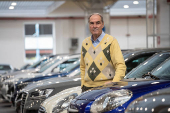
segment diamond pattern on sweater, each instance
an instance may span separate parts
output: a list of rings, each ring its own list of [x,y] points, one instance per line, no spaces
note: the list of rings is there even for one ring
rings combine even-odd
[[[104,54],[108,61],[110,62],[111,59],[110,54],[110,43],[103,51]]]
[[[88,51],[88,52],[91,56],[93,59],[93,61],[96,57],[102,50],[101,46],[100,46],[94,50],[92,46],[91,46]]]
[[[101,72],[98,68],[94,62],[93,62],[89,69],[88,70],[88,74],[91,80],[94,81],[95,79],[100,73]]]
[[[87,51],[82,45],[82,54],[84,58],[85,56],[87,52]]]
[[[115,71],[112,65],[111,64],[110,62],[106,67],[106,68],[103,69],[102,72],[107,79],[112,79],[115,75]]]

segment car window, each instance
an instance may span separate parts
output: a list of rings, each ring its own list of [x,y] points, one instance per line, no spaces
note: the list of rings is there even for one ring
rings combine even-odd
[[[0,65],[0,70],[11,70],[10,66],[6,65]]]
[[[71,59],[70,59],[60,64],[51,71],[54,72],[65,72],[64,69],[67,71],[70,71],[68,70],[72,67],[68,68],[66,67],[69,67],[71,65],[73,67],[75,66],[71,64],[75,64],[73,63],[75,62],[79,59],[77,58],[73,58]]]
[[[140,65],[136,67],[136,68],[132,70],[127,74],[125,78],[141,78],[143,74],[145,74],[149,72],[150,72],[160,64],[166,60],[166,59],[170,57],[170,53],[164,53],[162,54],[157,54],[145,61]]]
[[[51,60],[45,64],[45,65],[41,67],[39,71],[36,72],[41,73],[43,72],[54,64],[61,60],[63,58],[61,57],[57,57],[56,59],[52,60]]]
[[[126,74],[132,70],[132,69],[136,67],[147,59],[151,56],[153,55],[153,53],[151,54],[147,54],[139,55],[134,58],[131,60],[127,62],[124,63],[126,63],[127,71],[126,69]]]
[[[75,69],[73,72],[72,72],[67,75],[69,77],[76,76],[80,76],[80,68]]]
[[[161,64],[151,72],[154,76],[156,76],[161,79],[166,79],[170,80],[170,58],[168,59],[164,62]]]

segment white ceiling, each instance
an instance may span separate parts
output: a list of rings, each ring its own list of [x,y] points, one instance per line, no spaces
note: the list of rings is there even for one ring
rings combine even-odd
[[[0,17],[48,17],[49,14],[50,16],[50,13],[56,11],[60,6],[60,8],[66,6],[63,4],[67,3],[63,0],[64,1],[26,1],[22,0],[24,1],[19,0],[21,1],[16,1],[17,5],[13,7],[15,8],[13,9],[9,9],[9,6],[11,6],[11,3],[15,1],[0,1]],[[146,1],[144,0],[137,0],[140,2],[137,5],[133,4],[133,0],[119,0],[111,7],[110,11],[110,15],[112,16],[116,16],[133,15],[145,15],[146,11],[145,6],[146,8]],[[124,9],[123,6],[125,5],[129,5],[129,7],[128,9]],[[62,14],[61,9],[60,11],[61,13],[58,15],[62,16]],[[81,16],[83,15],[83,11],[81,10],[82,15],[79,16]],[[68,17],[69,15],[70,17],[70,12],[68,12]],[[64,14],[67,15],[66,13],[62,13]]]

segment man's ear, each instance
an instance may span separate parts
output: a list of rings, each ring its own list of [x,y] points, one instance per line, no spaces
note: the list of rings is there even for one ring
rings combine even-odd
[[[103,27],[101,28],[104,28],[104,22],[102,23]]]

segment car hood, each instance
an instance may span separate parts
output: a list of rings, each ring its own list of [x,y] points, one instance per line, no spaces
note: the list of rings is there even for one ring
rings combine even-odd
[[[25,73],[20,73],[10,78],[5,80],[4,83],[11,82],[16,82],[22,79],[27,78],[33,78],[37,76],[42,76],[42,73],[34,73],[30,72],[32,73],[28,72],[23,72]]]
[[[33,72],[36,70],[34,69],[30,69],[28,70],[16,71],[7,73],[3,75],[3,77],[8,76],[12,76],[10,75],[14,76],[16,75],[23,74]]]
[[[76,98],[77,99],[84,100],[88,99],[86,100],[94,100],[102,95],[107,93],[110,92],[117,90],[124,89],[130,90],[134,93],[145,91],[153,91],[151,90],[155,91],[153,90],[158,89],[168,86],[170,84],[170,80],[162,80],[146,81],[133,81],[131,80],[126,82],[124,81],[123,81],[106,85],[99,87],[94,88],[91,90],[89,90],[83,93]]]
[[[28,85],[23,89],[22,88],[21,92],[31,92],[36,90],[34,89],[37,89],[50,88],[55,87],[53,86],[60,84],[58,83],[73,81],[80,81],[81,80],[80,76],[77,76],[73,77],[57,77],[43,80],[39,81],[36,82]]]

